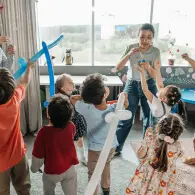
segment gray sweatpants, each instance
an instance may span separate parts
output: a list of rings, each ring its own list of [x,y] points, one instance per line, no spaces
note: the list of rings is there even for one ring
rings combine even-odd
[[[77,195],[77,175],[76,171],[75,166],[71,166],[67,171],[59,175],[52,175],[44,173],[43,174],[43,185],[44,195],[55,195],[55,190],[56,184],[60,182],[62,187],[62,189],[65,195]]]

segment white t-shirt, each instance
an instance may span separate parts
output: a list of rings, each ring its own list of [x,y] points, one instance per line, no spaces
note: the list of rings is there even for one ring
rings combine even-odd
[[[165,103],[163,103],[165,107],[165,114],[164,111],[161,100],[160,101],[157,97],[153,96],[152,103],[151,103],[148,101],[149,106],[154,117],[158,117],[158,118],[163,116],[163,115],[167,114],[171,112],[171,107],[169,106]]]

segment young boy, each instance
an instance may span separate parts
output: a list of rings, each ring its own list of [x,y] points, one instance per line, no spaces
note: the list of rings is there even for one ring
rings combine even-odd
[[[67,195],[77,195],[77,175],[74,164],[76,166],[79,162],[77,157],[76,150],[74,143],[74,137],[76,132],[75,125],[71,121],[73,114],[73,107],[68,97],[60,94],[56,94],[51,100],[48,106],[47,114],[50,121],[49,126],[43,126],[38,133],[35,141],[33,150],[32,155],[32,160],[31,171],[35,173],[35,172],[39,171],[44,162],[43,185],[44,195],[55,195],[55,190],[56,184],[60,182],[62,187],[63,192]]]
[[[88,152],[88,176],[89,181],[95,169],[97,162],[106,140],[108,134],[109,128],[109,124],[105,122],[105,117],[107,113],[115,111],[116,105],[117,104],[107,105],[106,100],[109,94],[109,88],[105,86],[103,77],[99,74],[93,74],[88,76],[83,83],[80,90],[81,92],[81,96],[77,95],[71,97],[71,101],[74,106],[75,104],[75,109],[82,115],[83,115],[86,121],[87,125]],[[104,195],[109,195],[110,189],[110,163],[115,151],[116,146],[118,145],[116,135],[112,144],[112,148],[110,152],[105,166],[102,174],[101,181],[101,185]],[[124,106],[127,107],[128,105],[127,96]],[[94,195],[98,195],[98,187],[97,187]]]
[[[0,68],[0,136],[0,195],[10,195],[10,182],[11,180],[17,194],[23,194],[27,195],[30,194],[30,177],[29,172],[28,161],[26,155],[26,148],[20,129],[20,102],[24,99],[25,95],[25,91],[29,83],[30,79],[31,71],[33,64],[29,62],[25,75],[20,84],[16,88],[14,78],[7,68]]]

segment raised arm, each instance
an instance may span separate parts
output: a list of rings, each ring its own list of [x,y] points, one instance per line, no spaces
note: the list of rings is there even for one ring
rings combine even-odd
[[[34,67],[34,63],[31,63],[29,60],[28,64],[27,69],[24,76],[21,80],[20,85],[21,85],[26,89],[30,81],[32,68]]]
[[[142,62],[141,65],[147,72],[148,70],[149,75],[153,78],[155,79],[156,77],[156,71],[150,66],[148,62]]]
[[[81,96],[79,95],[72,95],[70,98],[71,103],[74,105],[75,105],[77,101],[81,100]]]
[[[195,60],[193,60],[193,59],[189,57],[187,53],[186,53],[182,55],[182,58],[186,60],[192,67],[195,71]]]
[[[162,88],[164,88],[163,79],[162,80],[161,70],[160,72],[161,65],[159,59],[156,59],[154,63],[154,66],[156,74],[156,84],[158,91]]]
[[[135,65],[135,68],[140,72],[141,82],[142,89],[144,94],[149,102],[152,103],[153,95],[149,90],[148,87],[146,80],[145,73],[144,72],[144,68],[143,67],[139,67],[139,65]]]
[[[138,51],[138,48],[132,48],[132,50],[130,46],[128,46],[122,56],[122,58],[119,63],[118,63],[114,69],[117,71],[123,69],[125,65],[129,59],[132,54]]]

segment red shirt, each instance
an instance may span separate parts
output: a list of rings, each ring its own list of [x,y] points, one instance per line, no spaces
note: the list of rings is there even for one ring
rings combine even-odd
[[[32,155],[37,158],[42,159],[44,159],[44,172],[47,174],[61,174],[65,172],[67,170],[73,165],[75,165],[79,163],[74,143],[75,130],[75,126],[71,121],[64,129],[58,128],[56,128],[52,126],[43,126],[38,133],[38,134],[35,141],[33,150]]]
[[[24,156],[26,152],[26,147],[21,133],[20,126],[20,104],[23,99],[24,99],[25,95],[25,88],[21,85],[19,85],[15,90],[13,95],[11,99],[9,101],[4,104],[0,105],[0,172],[3,172],[7,170],[20,162]]]

